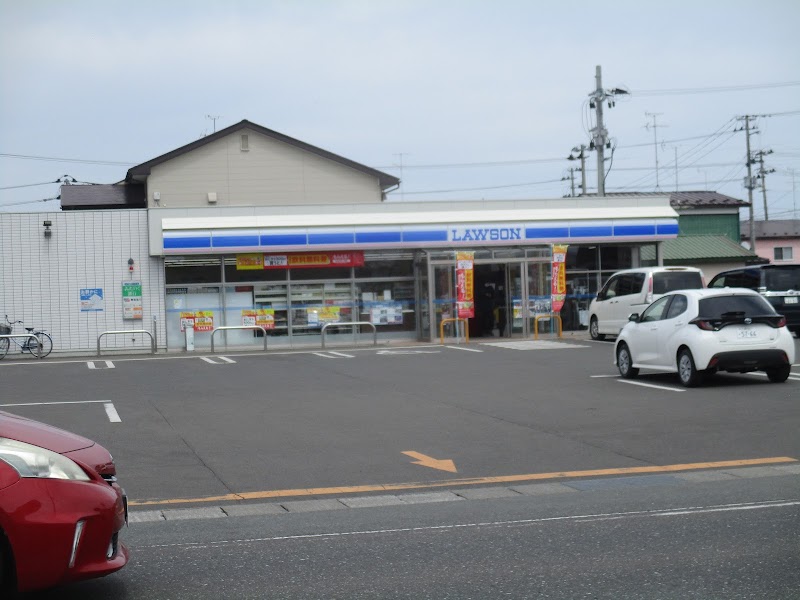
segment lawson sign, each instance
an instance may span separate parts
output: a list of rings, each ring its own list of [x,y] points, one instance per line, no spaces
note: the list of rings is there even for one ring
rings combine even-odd
[[[452,242],[494,242],[520,240],[525,239],[525,231],[523,225],[503,225],[501,226],[492,226],[488,227],[482,226],[459,227],[450,229],[448,239]]]

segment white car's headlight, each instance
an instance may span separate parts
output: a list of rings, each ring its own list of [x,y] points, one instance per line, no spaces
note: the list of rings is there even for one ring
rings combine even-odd
[[[18,441],[0,437],[0,458],[14,468],[21,477],[65,479],[70,480],[89,481],[90,477],[73,461],[59,454],[37,446]]]

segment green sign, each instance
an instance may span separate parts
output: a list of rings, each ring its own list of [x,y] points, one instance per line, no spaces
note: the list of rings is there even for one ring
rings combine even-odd
[[[142,297],[142,287],[141,282],[131,282],[122,282],[123,318],[124,319],[140,320],[143,319]]]

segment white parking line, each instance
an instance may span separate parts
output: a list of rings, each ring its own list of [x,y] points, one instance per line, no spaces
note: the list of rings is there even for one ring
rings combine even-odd
[[[485,351],[481,350],[472,348],[457,346],[446,346],[446,348],[465,351],[481,353]]]
[[[10,404],[0,404],[0,407],[32,406],[51,405],[65,405],[72,404],[95,403],[106,403],[106,400],[86,400],[82,401],[71,401],[49,402],[20,403]]]
[[[354,358],[354,355],[338,352],[334,351],[330,351],[329,354],[345,358]]]
[[[110,422],[114,423],[115,422],[122,422],[116,409],[115,408],[113,403],[105,403],[104,406]]]
[[[620,376],[617,374],[609,374],[607,375],[591,375],[590,378],[616,378]]]
[[[652,384],[641,382],[622,379],[618,379],[617,382],[652,388],[675,392],[684,392],[687,390],[677,388]]]
[[[101,361],[105,363],[105,368],[111,369],[115,368],[115,366],[112,361]],[[88,361],[87,365],[89,369],[98,369],[94,361]]]
[[[226,357],[219,356],[214,358],[201,356],[199,358],[206,362],[210,364],[218,365],[223,363],[215,361],[214,359],[218,359],[221,361],[232,364],[235,364],[235,361]]]

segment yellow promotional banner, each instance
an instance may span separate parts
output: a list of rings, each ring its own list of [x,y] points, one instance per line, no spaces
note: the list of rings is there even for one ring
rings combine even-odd
[[[568,245],[554,244],[552,248],[551,290],[551,310],[554,314],[560,312],[566,297],[566,257]]]
[[[204,332],[209,332],[213,330],[214,326],[214,315],[213,311],[197,311],[194,313],[195,317],[194,327],[195,331]]]
[[[250,254],[236,254],[236,270],[264,270],[264,265],[263,254],[259,254],[252,253]]]

